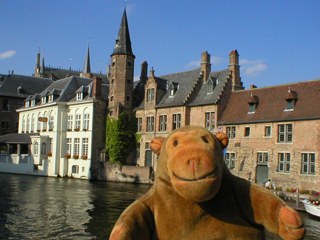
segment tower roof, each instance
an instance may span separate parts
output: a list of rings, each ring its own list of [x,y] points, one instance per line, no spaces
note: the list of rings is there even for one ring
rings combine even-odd
[[[90,62],[89,46],[89,44],[87,48],[87,53],[84,65],[83,74],[91,73]]]
[[[119,54],[133,55],[131,44],[129,31],[127,19],[126,10],[125,8],[123,15],[121,23],[118,34],[117,36],[115,45],[114,50],[112,55]]]

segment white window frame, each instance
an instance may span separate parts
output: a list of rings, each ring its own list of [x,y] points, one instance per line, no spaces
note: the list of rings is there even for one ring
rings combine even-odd
[[[173,114],[173,128],[172,128],[173,130],[177,129],[181,127],[181,113],[175,113],[177,114]]]
[[[88,113],[84,113],[83,124],[83,129],[84,129],[88,130],[89,128],[90,114]]]
[[[160,115],[159,118],[159,130],[160,132],[164,132],[167,131],[167,115]]]

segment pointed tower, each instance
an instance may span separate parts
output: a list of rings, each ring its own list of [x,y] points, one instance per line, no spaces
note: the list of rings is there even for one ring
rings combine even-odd
[[[38,50],[36,64],[34,75],[35,77],[39,77],[40,71],[40,67],[41,69],[40,64],[40,45],[38,45]]]
[[[90,57],[89,48],[89,44],[88,42],[87,51],[86,58],[85,60],[83,72],[79,75],[82,77],[89,78],[92,78],[91,70],[90,65]]]
[[[40,77],[45,77],[45,64],[44,55],[42,59],[42,64],[40,70]]]
[[[133,107],[133,89],[134,67],[134,63],[135,57],[132,51],[129,31],[127,19],[126,9],[125,8],[123,15],[119,31],[117,36],[115,45],[114,50],[111,56],[110,84],[109,97],[109,115],[116,118],[124,111],[131,112]]]

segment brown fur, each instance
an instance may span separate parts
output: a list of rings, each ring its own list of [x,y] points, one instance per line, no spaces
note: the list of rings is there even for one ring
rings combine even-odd
[[[110,240],[135,239],[139,240],[148,239],[172,240],[191,239],[264,239],[264,228],[273,233],[279,235],[284,239],[302,239],[306,232],[303,223],[298,213],[283,202],[280,198],[261,187],[231,174],[223,162],[223,149],[228,145],[228,137],[222,133],[212,134],[204,128],[192,126],[187,126],[174,131],[166,138],[155,138],[151,143],[151,148],[156,154],[160,154],[159,162],[154,185],[143,197],[137,200],[124,211],[118,220],[111,234]]]

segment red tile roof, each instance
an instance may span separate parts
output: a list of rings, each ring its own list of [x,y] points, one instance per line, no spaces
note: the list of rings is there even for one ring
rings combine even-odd
[[[218,124],[235,124],[261,122],[286,121],[313,119],[320,119],[320,79],[315,80],[275,86],[259,88],[255,88],[247,90],[240,90],[232,93],[227,105],[218,121]],[[249,102],[252,98],[252,96],[258,98],[258,105],[254,113],[249,113]],[[297,98],[293,110],[285,110],[286,106],[286,100],[290,94],[289,100]]]

